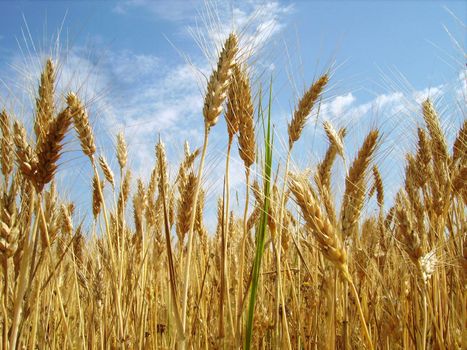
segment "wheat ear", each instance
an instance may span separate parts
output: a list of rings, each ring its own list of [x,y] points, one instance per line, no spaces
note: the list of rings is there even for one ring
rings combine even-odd
[[[12,173],[14,164],[13,152],[14,150],[13,136],[12,134],[10,118],[6,111],[2,110],[0,114],[0,129],[2,132],[2,138],[0,142],[1,156],[0,160],[2,173],[4,176],[6,182],[9,175]]]
[[[292,119],[288,126],[289,144],[289,148],[292,148],[293,144],[300,138],[302,132],[311,111],[316,102],[322,93],[329,79],[327,72],[316,81],[311,86],[305,93],[300,100],[296,108]]]
[[[88,115],[86,110],[77,96],[73,93],[69,93],[67,96],[67,103],[70,109],[71,114],[73,118],[75,129],[78,135],[83,152],[86,155],[90,158],[92,158],[96,150],[93,133],[89,121]]]
[[[99,156],[98,162],[103,172],[104,176],[109,183],[110,183],[113,188],[115,187],[114,179],[114,175],[104,156]]]
[[[45,135],[41,138],[36,151],[38,159],[37,170],[35,178],[35,183],[39,193],[46,184],[50,182],[54,176],[57,169],[57,162],[60,156],[60,153],[63,147],[62,142],[71,124],[71,118],[69,109],[65,108],[55,119],[49,122],[48,129]]]
[[[359,150],[357,156],[353,162],[345,181],[345,191],[342,205],[341,214],[342,233],[344,239],[352,235],[356,228],[362,209],[365,197],[366,173],[371,159],[376,149],[379,134],[378,130],[371,130],[365,139],[363,144]]]
[[[217,69],[214,70],[211,75],[207,85],[207,90],[204,102],[203,113],[206,126],[209,128],[217,124],[218,118],[222,111],[222,105],[226,97],[227,91],[230,81],[232,67],[235,62],[235,58],[238,48],[237,36],[232,33],[225,42],[218,59]]]
[[[122,132],[119,132],[117,136],[117,158],[120,168],[121,169],[125,168],[125,167],[127,163],[128,154],[126,142],[124,136]]]
[[[54,89],[55,75],[54,66],[52,60],[48,59],[41,75],[40,83],[38,91],[38,98],[36,98],[36,113],[34,121],[34,130],[37,140],[39,141],[45,131],[48,130],[49,123],[52,121],[54,113]]]

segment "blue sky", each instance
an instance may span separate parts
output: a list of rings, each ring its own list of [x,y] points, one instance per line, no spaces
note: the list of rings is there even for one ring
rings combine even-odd
[[[297,98],[314,78],[332,65],[334,69],[330,88],[324,99],[320,119],[329,119],[336,127],[347,126],[350,131],[346,143],[349,159],[353,158],[356,149],[371,126],[380,127],[384,133],[383,143],[377,158],[384,176],[392,181],[401,177],[403,170],[402,155],[405,149],[414,143],[415,126],[422,124],[417,104],[425,96],[435,98],[442,112],[443,125],[450,139],[465,116],[465,53],[467,3],[463,1],[296,1],[261,0],[209,2],[128,0],[121,1],[0,1],[0,103],[30,125],[31,92],[37,88],[37,77],[45,56],[51,53],[59,60],[60,81],[59,94],[71,89],[78,91],[88,105],[100,148],[115,167],[113,140],[117,131],[124,131],[130,147],[130,157],[137,176],[148,177],[153,163],[153,148],[160,132],[165,141],[171,159],[178,160],[185,138],[195,147],[199,146],[203,132],[201,110],[205,79],[215,59],[215,51],[232,27],[242,32],[242,42],[255,48],[253,75],[256,88],[274,76],[274,118],[277,136],[276,151],[278,160],[283,156],[286,124]],[[68,196],[85,205],[89,200],[84,192],[72,190],[77,182],[88,187],[89,169],[75,139],[70,139],[59,176]],[[212,199],[217,195],[222,181],[226,134],[226,125],[221,122],[213,131],[207,166],[210,176],[204,181]],[[322,128],[311,122],[294,155],[294,164],[300,168],[312,166],[323,156],[326,144]],[[232,172],[233,188],[242,188],[243,171],[236,155]],[[341,191],[342,181],[336,178],[335,191]],[[55,41],[60,32],[58,48]]]

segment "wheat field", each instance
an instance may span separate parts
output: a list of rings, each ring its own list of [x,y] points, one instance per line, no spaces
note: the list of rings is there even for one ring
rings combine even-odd
[[[249,65],[241,57],[237,34],[232,32],[225,40],[207,84],[198,127],[204,131],[204,142],[193,151],[186,143],[181,164],[169,164],[163,139],[155,145],[153,167],[147,181],[133,179],[124,133],[116,134],[115,161],[109,161],[99,151],[86,105],[77,90],[58,95],[56,63],[52,57],[44,61],[35,100],[32,128],[27,128],[14,114],[0,106],[1,148],[0,240],[1,286],[0,336],[2,349],[348,349],[467,349],[467,296],[465,289],[467,274],[467,226],[465,205],[467,200],[467,119],[453,136],[444,132],[436,103],[428,98],[418,106],[418,141],[405,156],[405,178],[394,199],[389,197],[375,155],[385,142],[377,126],[359,141],[359,151],[350,155],[346,146],[346,128],[337,129],[328,121],[317,123],[328,139],[327,150],[309,170],[292,166],[295,143],[300,139],[311,113],[318,113],[320,102],[332,80],[332,71],[324,71],[299,98],[287,125],[275,125],[288,131],[287,152],[278,161],[272,123],[271,85],[262,87],[262,95],[251,81]],[[92,204],[88,208],[89,226],[75,212],[75,204],[62,198],[54,178],[60,167],[65,138],[75,138],[94,172],[87,185]],[[217,199],[217,221],[209,231],[205,219],[206,190],[201,179],[211,175],[204,169],[210,133],[221,117],[227,122],[223,195]],[[244,172],[243,212],[231,211],[230,158],[238,150]],[[342,196],[333,191],[335,162],[345,163],[346,169],[339,179],[344,188]],[[365,210],[371,200],[377,210]]]

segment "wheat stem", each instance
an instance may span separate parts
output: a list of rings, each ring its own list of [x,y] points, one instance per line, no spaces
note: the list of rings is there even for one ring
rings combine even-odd
[[[248,215],[249,194],[250,178],[250,168],[246,167],[245,171],[246,187],[245,202],[243,216],[243,232],[241,241],[240,262],[239,279],[237,295],[237,299],[236,330],[237,344],[242,344],[241,323],[241,319],[243,311],[244,299],[244,280],[245,248],[248,231],[247,221]]]
[[[370,349],[370,350],[374,349],[370,334],[368,329],[359,298],[358,293],[352,279],[347,269],[343,273],[345,279],[348,283],[350,286],[351,291],[354,297],[355,301],[357,305],[358,312],[361,322],[363,330],[364,336]]]
[[[188,233],[188,243],[187,258],[186,258],[183,282],[182,301],[182,323],[185,339],[187,330],[186,327],[187,307],[189,282],[191,262],[192,251],[193,245],[193,232],[196,216],[196,210],[192,210],[190,220],[190,227]],[[193,200],[193,208],[196,208],[198,201],[199,192],[201,187],[201,182],[206,154],[208,143],[208,139],[210,127],[206,123],[205,125],[204,138],[203,145],[197,177],[195,190]],[[183,349],[185,348],[185,340],[183,339],[180,344],[180,348]]]
[[[226,160],[225,171],[225,228],[225,232],[228,233],[230,228],[230,217],[229,213],[230,211],[229,207],[230,201],[230,172],[229,170],[232,141],[232,137],[229,137]],[[228,239],[229,235],[226,233],[224,243],[224,262],[223,267],[226,278],[227,307],[228,314],[231,331],[233,337],[235,338],[235,333],[233,317],[231,308],[230,289],[230,280],[228,270],[228,258],[227,253]]]

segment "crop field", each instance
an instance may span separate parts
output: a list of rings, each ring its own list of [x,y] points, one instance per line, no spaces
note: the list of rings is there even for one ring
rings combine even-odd
[[[403,154],[402,181],[391,181],[379,167],[393,135],[380,124],[365,125],[365,133],[353,137],[351,152],[346,138],[356,129],[351,124],[321,117],[321,107],[334,83],[335,64],[329,64],[302,89],[283,125],[274,119],[275,79],[255,79],[255,60],[250,60],[252,48],[242,46],[242,30],[230,30],[214,53],[215,61],[205,79],[202,104],[197,121],[202,141],[192,147],[178,139],[183,155],[180,161],[168,156],[164,137],[154,137],[153,154],[143,176],[133,169],[125,131],[112,135],[113,147],[102,152],[87,99],[79,90],[59,88],[61,62],[56,56],[42,56],[40,75],[32,77],[37,91],[30,97],[33,115],[21,115],[5,100],[0,107],[1,150],[0,213],[0,336],[2,349],[459,349],[467,348],[467,211],[467,130],[465,86],[454,107],[462,121],[448,128],[443,115],[448,100],[441,101],[428,95],[415,103],[413,128],[404,132],[415,136],[409,150]],[[75,161],[64,153],[71,143],[90,169],[84,188],[86,207],[67,198],[55,178]],[[308,126],[324,136],[315,160],[304,165],[293,159],[312,143],[300,143]],[[221,176],[209,166],[209,145],[214,129],[224,138],[226,146],[217,157]],[[211,195],[208,181],[221,181],[221,192]],[[281,145],[276,129],[287,135]],[[240,189],[232,190],[231,182],[240,183]]]

